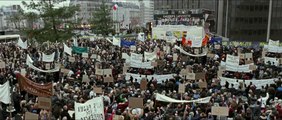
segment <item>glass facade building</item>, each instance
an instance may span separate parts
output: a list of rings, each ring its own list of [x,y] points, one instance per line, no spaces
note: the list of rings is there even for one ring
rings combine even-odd
[[[282,0],[272,0],[272,12],[269,11],[270,4],[270,0],[220,0],[218,7],[219,14],[217,24],[217,33],[226,37],[230,38],[230,40],[241,41],[266,41],[267,34],[268,18],[269,13],[271,13],[271,18],[270,25],[271,23],[270,32],[270,39],[279,40],[282,36]]]

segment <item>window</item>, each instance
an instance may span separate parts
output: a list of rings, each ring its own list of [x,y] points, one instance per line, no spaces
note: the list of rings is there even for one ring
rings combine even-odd
[[[241,19],[237,17],[235,20],[235,22],[239,22],[240,20]]]
[[[262,21],[263,21],[261,17],[258,18],[258,23],[260,23],[261,25]]]
[[[249,18],[249,24],[253,24],[253,18]]]
[[[253,12],[254,10],[254,6],[250,6],[250,11]]]
[[[264,5],[264,11],[268,10],[269,9],[267,5]]]
[[[267,18],[264,18],[263,21],[263,23],[267,23],[268,19],[267,21]]]
[[[259,7],[259,11],[262,11],[263,9],[263,5],[260,5]]]

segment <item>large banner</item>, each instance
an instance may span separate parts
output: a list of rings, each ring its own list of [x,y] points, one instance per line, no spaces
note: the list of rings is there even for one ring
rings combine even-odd
[[[0,95],[0,101],[6,104],[9,104],[11,101],[10,91],[11,93],[10,88],[10,86],[9,81],[6,81],[4,84],[0,85],[0,92],[1,90]]]
[[[247,73],[252,71],[252,69],[250,69],[250,65],[255,65],[252,63],[253,64],[240,65],[230,64],[226,64],[226,62],[221,61],[221,64],[220,65],[226,68],[225,69],[225,70],[235,72],[246,72]]]
[[[131,53],[130,60],[133,61],[142,61],[143,57],[143,54],[141,54]]]
[[[251,84],[249,83],[251,83],[257,87],[257,89],[261,89],[263,85],[265,87],[268,83],[268,85],[273,84],[275,84],[275,78],[271,79],[267,79],[255,80],[249,80],[235,79],[223,77],[220,77],[221,82],[220,80],[220,82],[222,86],[226,84],[227,81],[230,84],[234,84],[234,88],[239,88],[240,84],[240,83],[244,83],[245,80],[245,83],[247,86]]]
[[[264,63],[267,64],[270,62],[271,65],[279,66],[280,65],[279,60],[278,58],[266,57],[264,57]]]
[[[80,54],[84,53],[88,53],[88,49],[85,47],[77,47],[73,46],[72,48],[73,52]]]
[[[148,52],[144,52],[144,57],[145,61],[151,61],[157,58],[156,53],[154,52],[150,53]]]
[[[187,52],[178,46],[176,45],[175,44],[174,48],[180,50],[180,53],[190,56],[195,57],[202,57],[207,55],[208,51],[204,51],[203,53],[199,54],[195,55],[197,54],[192,54]]]
[[[130,61],[130,67],[139,68],[148,69],[152,69],[155,67],[151,65],[151,62],[147,62],[137,61]]]
[[[267,52],[278,53],[282,53],[282,47],[276,46],[264,45],[264,48],[267,49]]]
[[[103,97],[98,97],[91,99],[84,103],[79,103],[75,102],[75,119],[78,120],[105,120],[104,112]]]
[[[135,46],[135,41],[133,41],[121,40],[121,45],[122,47],[126,47]]]
[[[132,76],[135,81],[136,78],[137,82],[141,83],[139,82],[144,78],[146,78],[146,77],[147,76],[147,80],[148,79],[151,80],[152,78],[156,79],[158,83],[162,83],[160,82],[174,78],[174,76],[175,74],[158,75],[146,75],[135,74],[129,73],[124,74],[126,75],[125,78],[127,80],[129,80],[131,76]]]
[[[153,27],[152,30],[152,35],[153,39],[161,39],[169,41],[170,40],[180,40],[185,36],[195,36],[199,37],[204,38],[205,33],[203,27],[193,26],[175,25],[160,25],[162,26]]]
[[[156,100],[159,101],[173,103],[192,103],[190,102],[197,103],[209,103],[209,102],[211,98],[212,97],[207,97],[194,100],[178,100],[168,97],[164,95],[160,94],[157,93],[156,96]]]
[[[47,62],[53,62],[55,57],[55,52],[51,53],[53,54],[48,55],[44,53],[42,53],[42,61]]]
[[[25,91],[29,93],[30,94],[41,97],[48,97],[52,96],[52,83],[50,83],[43,85],[32,81],[28,79],[21,75],[22,74],[17,73],[16,75],[19,83],[19,85],[22,91]]]

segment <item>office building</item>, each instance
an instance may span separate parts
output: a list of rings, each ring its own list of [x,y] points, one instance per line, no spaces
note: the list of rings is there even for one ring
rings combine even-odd
[[[18,12],[18,10],[22,9],[20,5],[13,5],[9,6],[4,6],[0,8],[0,29],[2,30],[6,30],[11,31],[16,30],[22,28],[26,26],[26,24],[25,20],[17,21],[13,21],[9,18],[14,15]]]
[[[141,12],[139,6],[133,3],[127,2],[116,2],[118,3],[114,3],[118,6],[116,10],[113,11],[113,18],[114,22],[118,22],[121,29],[130,29],[134,27],[141,26],[142,15],[140,15]]]
[[[218,4],[218,15],[217,34],[230,38],[230,40],[241,41],[267,41],[268,25],[270,25],[269,34],[269,39],[277,40],[281,39],[282,35],[282,1],[280,0],[220,0]],[[270,14],[270,19],[268,18]]]
[[[76,13],[75,18],[73,19],[80,20],[81,20],[81,23],[86,24],[86,25],[91,23],[89,21],[94,17],[93,14],[96,8],[97,10],[102,3],[102,1],[105,1],[106,5],[109,6],[109,10],[112,6],[112,0],[70,0],[70,5],[80,6],[80,11]]]
[[[145,23],[153,22],[154,18],[154,0],[139,0],[140,8],[141,12],[140,13],[142,17],[141,23],[142,21],[143,25],[144,26],[147,24]]]

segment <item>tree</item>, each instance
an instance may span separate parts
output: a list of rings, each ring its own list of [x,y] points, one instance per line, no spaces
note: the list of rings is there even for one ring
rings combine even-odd
[[[109,7],[110,6],[107,6],[104,0],[102,0],[102,3],[98,9],[97,8],[93,14],[93,17],[91,21],[92,27],[91,25],[93,32],[94,30],[94,33],[98,34],[102,34],[104,36],[110,34],[108,33],[113,33],[113,23],[110,13],[111,15],[111,11]]]
[[[23,30],[27,35],[30,39],[34,38],[39,42],[43,42],[48,41],[52,42],[59,41],[57,42],[63,41],[70,38],[74,35],[73,33],[73,29],[74,29],[77,23],[72,19],[75,14],[79,9],[79,7],[77,6],[73,6],[55,7],[55,4],[57,4],[64,1],[65,0],[44,0],[36,1],[36,2],[32,0],[30,3],[22,2],[24,6],[30,10],[32,10],[32,12],[25,13],[24,15],[27,20],[29,24],[29,27],[28,27]],[[42,21],[43,24],[40,24],[40,27],[36,26],[35,28],[33,24],[39,21]]]

